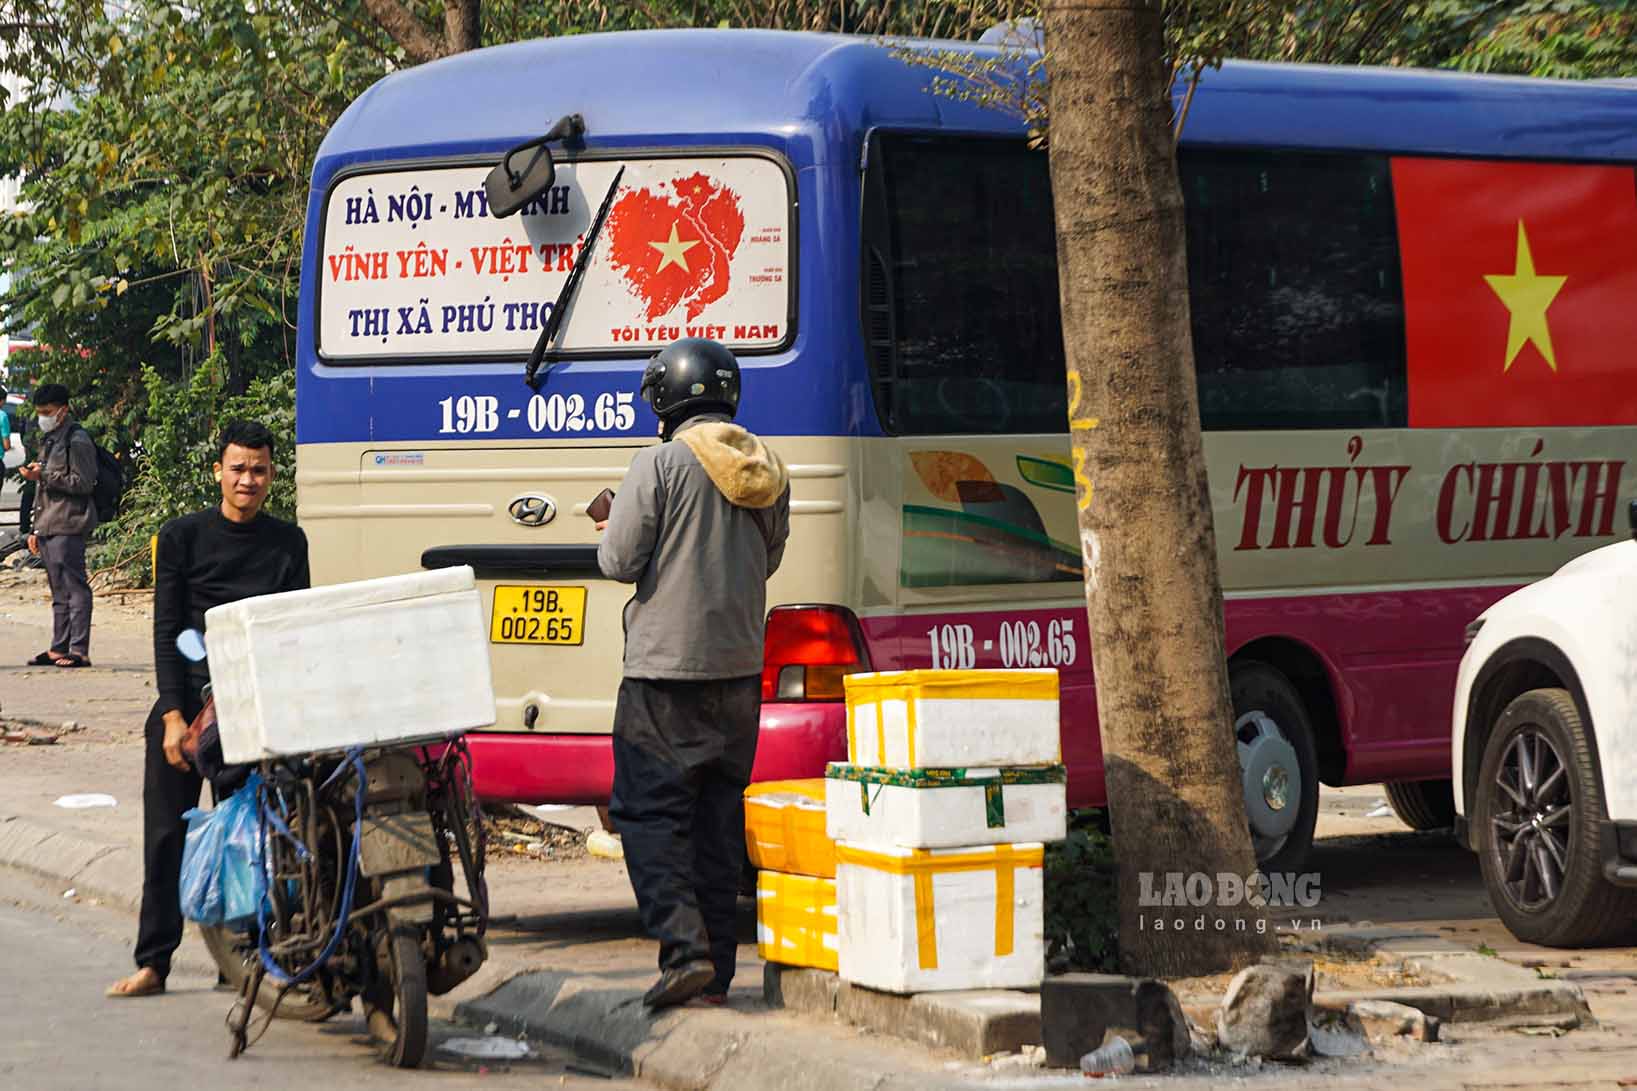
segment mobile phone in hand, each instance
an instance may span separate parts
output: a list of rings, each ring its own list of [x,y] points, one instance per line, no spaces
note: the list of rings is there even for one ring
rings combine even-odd
[[[605,488],[587,505],[586,514],[595,522],[602,522],[608,518],[615,493],[611,488]]]

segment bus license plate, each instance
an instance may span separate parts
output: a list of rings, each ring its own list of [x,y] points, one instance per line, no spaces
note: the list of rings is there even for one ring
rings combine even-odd
[[[554,586],[497,586],[494,591],[491,625],[491,642],[498,644],[563,645],[581,646],[584,641],[584,625],[587,591],[586,587]]]

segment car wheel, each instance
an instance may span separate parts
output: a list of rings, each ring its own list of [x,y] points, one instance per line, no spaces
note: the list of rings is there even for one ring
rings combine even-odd
[[[1594,946],[1626,939],[1637,916],[1637,893],[1613,886],[1603,876],[1598,833],[1604,810],[1591,742],[1574,701],[1564,689],[1536,689],[1518,696],[1503,710],[1485,747],[1476,786],[1473,815],[1483,879],[1493,906],[1511,933],[1522,941],[1554,947]]]
[[[1439,780],[1390,782],[1384,785],[1387,800],[1397,817],[1411,829],[1419,831],[1445,829],[1454,826],[1455,812],[1452,780]]]
[[[1245,803],[1257,865],[1265,873],[1302,871],[1310,853],[1318,811],[1318,784],[1316,746],[1305,703],[1284,673],[1265,663],[1249,661],[1230,666],[1230,684]]]

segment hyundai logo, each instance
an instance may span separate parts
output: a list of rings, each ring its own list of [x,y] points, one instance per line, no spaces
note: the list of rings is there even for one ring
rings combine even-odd
[[[556,504],[550,497],[535,494],[528,494],[513,499],[507,507],[512,521],[524,526],[535,527],[542,526],[552,521],[556,513]]]

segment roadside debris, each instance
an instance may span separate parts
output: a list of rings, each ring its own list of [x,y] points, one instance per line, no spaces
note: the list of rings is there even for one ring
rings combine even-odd
[[[117,801],[113,796],[101,793],[65,794],[54,801],[54,805],[67,809],[81,809],[101,807],[117,807]]]
[[[1441,1021],[1411,1006],[1384,1000],[1363,1000],[1350,1003],[1347,1013],[1353,1017],[1366,1035],[1372,1039],[1401,1036],[1427,1042],[1437,1042]]]
[[[1310,963],[1301,969],[1270,965],[1255,965],[1241,971],[1230,984],[1217,1015],[1217,1035],[1222,1047],[1233,1052],[1279,1060],[1301,1060],[1310,1056],[1309,1017],[1314,984],[1314,972]]]
[[[466,1059],[477,1060],[518,1060],[532,1056],[532,1051],[526,1041],[492,1035],[484,1037],[467,1037],[451,1038],[439,1044],[438,1050]]]
[[[1130,1045],[1123,1037],[1115,1035],[1106,1044],[1080,1057],[1080,1068],[1083,1074],[1092,1076],[1123,1075],[1132,1073],[1136,1066],[1135,1055]]]
[[[1320,1057],[1354,1057],[1371,1053],[1369,1041],[1359,1021],[1349,1012],[1317,1014],[1309,1026],[1309,1040],[1313,1053]]]
[[[623,844],[619,836],[599,829],[586,836],[585,846],[588,853],[599,858],[615,860],[623,860]]]
[[[584,855],[582,835],[576,831],[538,818],[522,808],[505,807],[486,809],[484,817],[489,855],[558,861],[577,858]]]

